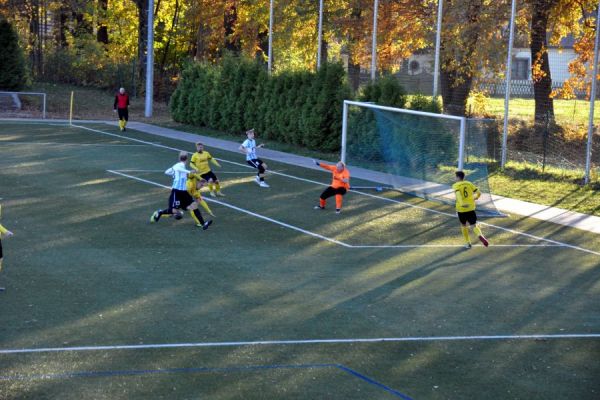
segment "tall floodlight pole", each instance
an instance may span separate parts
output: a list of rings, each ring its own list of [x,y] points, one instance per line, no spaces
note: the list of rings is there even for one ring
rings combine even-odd
[[[433,100],[435,101],[438,95],[438,88],[440,64],[440,58],[441,36],[442,23],[443,5],[443,0],[438,0],[438,7],[437,22],[435,47],[434,64],[433,89]]]
[[[147,47],[146,70],[146,85],[145,108],[145,117],[149,118],[152,116],[153,98],[153,69],[154,65],[153,52],[154,39],[153,20],[154,0],[148,0],[148,16]]]
[[[273,30],[273,16],[274,0],[270,0],[269,21],[269,31],[268,52],[268,73],[271,74],[272,72],[272,61],[273,59],[272,46],[273,40],[272,42]]]
[[[504,168],[507,160],[507,147],[508,129],[509,105],[511,89],[512,61],[512,52],[514,40],[514,26],[516,10],[516,0],[512,0],[510,25],[509,40],[507,55],[506,72],[505,97],[504,106],[504,116],[503,135],[501,159],[501,167]]]
[[[588,137],[586,155],[586,166],[584,183],[587,184],[590,182],[591,158],[592,154],[592,146],[594,130],[594,110],[596,98],[598,72],[599,50],[600,28],[600,2],[599,2],[597,14],[596,27],[596,32],[594,54],[593,76],[592,78],[590,98],[590,106],[588,128]]]
[[[377,22],[378,10],[379,0],[374,0],[373,19],[372,47],[371,73],[371,80],[375,80],[376,76],[377,58]]]
[[[320,0],[319,5],[318,31],[318,43],[317,64],[317,69],[319,69],[321,65],[322,49],[323,18],[323,8],[324,8],[323,4],[324,0]]]

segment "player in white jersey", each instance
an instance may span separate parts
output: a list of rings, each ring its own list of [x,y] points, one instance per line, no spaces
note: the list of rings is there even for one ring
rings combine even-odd
[[[160,219],[162,215],[174,215],[178,220],[183,216],[179,210],[188,210],[193,214],[194,220],[197,220],[197,225],[201,227],[205,230],[213,222],[209,220],[205,222],[197,208],[197,204],[192,196],[188,191],[186,185],[188,179],[188,175],[194,172],[186,169],[186,163],[188,159],[188,152],[181,152],[179,155],[179,162],[174,165],[165,171],[165,174],[171,176],[173,179],[171,193],[169,199],[168,207],[163,210],[158,210],[153,213],[150,220],[152,222],[156,222]]]
[[[254,168],[259,169],[255,180],[258,185],[262,187],[269,187],[269,185],[265,182],[264,177],[267,167],[267,166],[262,160],[257,157],[256,150],[258,148],[264,147],[264,144],[256,145],[255,137],[255,133],[254,129],[251,129],[246,132],[248,138],[239,146],[239,150],[246,155],[246,160],[248,164]]]

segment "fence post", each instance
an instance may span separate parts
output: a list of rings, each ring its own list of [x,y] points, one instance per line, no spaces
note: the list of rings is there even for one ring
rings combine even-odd
[[[590,103],[588,130],[588,137],[586,153],[586,162],[584,183],[587,185],[590,181],[591,160],[594,128],[594,112],[596,96],[598,69],[599,49],[600,27],[600,2],[599,2],[596,21],[596,35],[595,40],[593,73],[591,86]]]

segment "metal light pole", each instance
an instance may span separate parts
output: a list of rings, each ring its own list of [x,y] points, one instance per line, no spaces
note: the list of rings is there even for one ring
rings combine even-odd
[[[514,26],[516,10],[516,0],[512,0],[511,11],[510,28],[508,50],[506,68],[506,75],[504,111],[503,139],[502,144],[501,167],[504,168],[507,160],[507,145],[508,129],[509,105],[511,89],[512,61],[512,52],[514,40]]]
[[[273,14],[274,0],[270,0],[269,21],[269,31],[268,52],[268,73],[271,74],[272,72],[272,63],[273,57],[272,50],[272,46],[273,24]]]
[[[377,24],[378,8],[379,0],[374,0],[373,21],[372,47],[371,73],[371,80],[375,80],[376,76],[377,58]]]
[[[323,0],[320,0],[319,5],[318,31],[318,43],[317,64],[317,69],[319,69],[321,65],[322,49],[322,37],[323,25],[322,27],[323,21]]]
[[[443,7],[443,0],[438,0],[438,9],[437,20],[436,37],[435,48],[434,65],[433,88],[433,100],[435,101],[437,97],[438,93],[439,71],[440,67],[439,65],[441,41],[441,35]]]
[[[598,6],[596,25],[596,33],[594,53],[594,59],[593,74],[591,86],[589,119],[588,126],[588,137],[586,155],[586,162],[584,183],[587,184],[590,182],[591,158],[592,152],[592,145],[594,130],[594,125],[593,121],[594,117],[594,109],[596,97],[598,70],[599,51],[600,31],[600,2]]]
[[[149,118],[152,116],[153,100],[153,70],[154,64],[153,51],[154,39],[153,20],[154,0],[148,0],[148,16],[147,47],[146,70],[146,84],[145,107],[145,117]]]

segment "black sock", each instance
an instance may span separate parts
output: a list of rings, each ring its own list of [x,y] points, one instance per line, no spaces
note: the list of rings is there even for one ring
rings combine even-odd
[[[203,226],[205,222],[199,210],[198,209],[194,209],[193,212],[196,217],[200,222]]]

